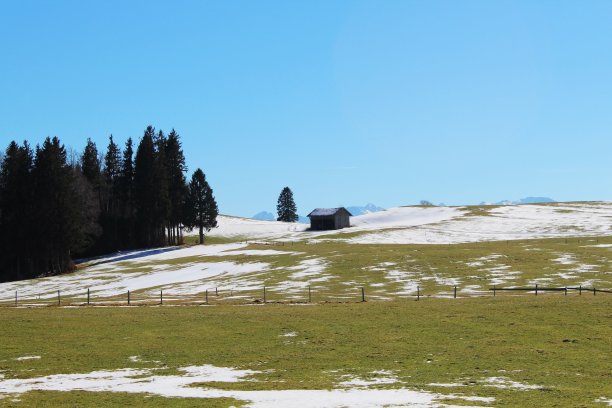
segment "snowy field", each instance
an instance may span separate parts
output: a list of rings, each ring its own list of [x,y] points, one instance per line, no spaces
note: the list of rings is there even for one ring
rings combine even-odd
[[[225,237],[240,237],[246,239],[297,240],[314,239],[322,239],[329,235],[358,234],[357,237],[346,238],[350,243],[375,244],[449,244],[471,242],[561,237],[590,236],[607,235],[612,233],[612,202],[589,202],[585,203],[561,203],[542,205],[518,205],[483,207],[476,207],[483,210],[472,216],[471,211],[474,207],[399,207],[350,218],[352,227],[338,231],[307,231],[308,225],[304,224],[254,220],[234,217],[220,216],[219,227],[210,232],[210,236]]]
[[[184,296],[222,288],[235,299],[242,297],[253,300],[253,294],[241,295],[239,291],[260,291],[265,286],[273,288],[287,300],[304,300],[309,287],[316,286],[319,290],[335,292],[338,301],[345,295],[354,297],[356,287],[368,286],[371,297],[381,300],[415,295],[419,287],[442,296],[451,296],[451,286],[459,286],[459,296],[474,296],[486,294],[490,285],[552,285],[609,287],[611,243],[593,242],[580,247],[544,248],[521,244],[519,254],[504,254],[504,247],[460,258],[449,259],[446,263],[415,257],[397,249],[386,251],[384,245],[432,244],[431,249],[443,244],[510,242],[521,239],[577,237],[607,237],[612,228],[612,203],[594,202],[490,207],[401,207],[350,218],[353,227],[338,231],[306,231],[307,225],[221,216],[218,227],[209,236],[222,238],[231,243],[122,252],[82,263],[76,272],[59,276],[0,284],[0,301],[11,302],[27,299],[28,303],[57,297],[58,289],[63,298],[77,297],[83,299],[88,288],[95,299],[123,296],[129,291],[145,298],[157,298],[162,290],[169,296]],[[381,245],[381,249],[363,255],[362,245]],[[540,262],[517,264],[513,259],[526,257]]]

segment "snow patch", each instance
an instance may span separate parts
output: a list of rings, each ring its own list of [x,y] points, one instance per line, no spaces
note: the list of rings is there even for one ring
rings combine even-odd
[[[14,358],[14,360],[19,361],[32,360],[41,359],[41,356],[22,356],[24,357],[20,357]]]
[[[143,393],[168,397],[197,398],[232,398],[247,402],[247,406],[256,408],[281,407],[317,408],[321,407],[338,408],[349,406],[359,408],[384,406],[433,407],[442,406],[437,400],[450,398],[489,403],[495,400],[490,397],[471,397],[459,395],[448,395],[404,389],[384,389],[296,390],[238,391],[193,387],[195,383],[210,382],[234,382],[243,381],[258,371],[218,367],[210,365],[179,367],[180,375],[155,375],[155,369],[127,369],[96,371],[84,374],[62,374],[26,379],[0,379],[0,399],[9,396],[14,396],[35,390],[46,391],[74,391]],[[370,373],[380,375],[390,373],[381,371]]]
[[[599,403],[603,403],[609,405],[607,406],[612,406],[612,398],[602,397],[601,397],[597,399],[593,402]]]
[[[510,379],[506,377],[490,377],[484,379],[485,385],[492,387],[505,389],[528,390],[541,389],[545,388],[543,386],[535,385],[524,384]]]

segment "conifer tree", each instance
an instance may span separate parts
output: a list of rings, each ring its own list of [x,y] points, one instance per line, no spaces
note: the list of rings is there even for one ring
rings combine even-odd
[[[106,153],[104,157],[104,167],[102,176],[103,180],[102,185],[104,186],[103,199],[100,218],[100,224],[103,230],[103,234],[101,238],[99,247],[105,252],[113,251],[118,249],[122,246],[119,240],[120,211],[119,188],[119,181],[121,173],[121,152],[119,148],[115,143],[111,134],[109,138],[109,142]]]
[[[277,209],[278,221],[291,222],[295,222],[298,220],[297,209],[293,197],[293,193],[289,187],[284,187],[279,196],[277,204]]]
[[[155,152],[154,143],[155,131],[152,126],[148,126],[137,148],[134,163],[134,202],[136,218],[136,230],[138,245],[145,247],[149,247],[158,244],[157,239],[157,202],[157,194],[155,190],[157,184],[154,178],[157,173],[155,161]]]
[[[167,137],[165,149],[166,167],[168,180],[169,210],[169,226],[168,235],[170,244],[174,245],[182,243],[182,239],[180,225],[183,218],[183,211],[188,190],[184,173],[188,170],[185,163],[185,159],[178,133],[173,128]]]
[[[155,185],[153,190],[154,194],[154,213],[155,239],[156,243],[164,245],[168,244],[166,237],[166,230],[170,213],[169,185],[166,152],[166,145],[167,139],[161,129],[154,139],[154,166],[153,181]]]
[[[96,191],[100,191],[102,182],[101,173],[101,166],[96,145],[89,137],[81,159],[81,166],[82,172],[85,177],[91,184]]]
[[[120,246],[123,248],[134,248],[136,244],[134,193],[134,177],[133,144],[132,139],[128,137],[123,154],[120,173],[118,179],[118,197],[119,205],[120,233],[121,241]]]
[[[218,207],[211,188],[206,180],[205,175],[202,170],[198,168],[193,174],[189,186],[189,192],[186,204],[184,225],[190,230],[197,227],[199,230],[199,243],[204,245],[204,231],[208,232],[217,226]]]
[[[43,274],[57,274],[72,269],[73,265],[71,257],[72,252],[81,249],[93,227],[98,215],[95,211],[91,194],[86,194],[89,183],[79,184],[76,178],[74,169],[66,163],[66,150],[57,137],[51,139],[47,137],[41,148],[37,146],[32,173],[34,189],[36,193],[36,205],[33,212],[33,217],[36,228],[34,239],[37,249],[35,257],[37,261],[36,269]]]
[[[0,165],[0,228],[3,232],[0,236],[0,243],[3,255],[0,259],[0,281],[17,280],[34,276],[32,261],[30,255],[34,249],[30,238],[35,226],[32,222],[32,213],[34,198],[31,173],[33,164],[33,157],[32,152],[28,144],[24,142],[23,146],[19,146],[13,141],[9,145]]]

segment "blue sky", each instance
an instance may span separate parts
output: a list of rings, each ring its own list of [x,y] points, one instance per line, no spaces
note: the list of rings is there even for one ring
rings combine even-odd
[[[223,213],[248,217],[262,210],[274,211],[278,194],[285,185],[292,187],[300,215],[318,207],[373,203],[385,207],[412,204],[422,199],[449,204],[467,204],[537,195],[563,200],[611,199],[612,143],[612,2],[606,1],[231,1],[5,1],[0,4],[0,141],[3,149],[11,139],[39,142],[55,134],[67,145],[81,151],[88,136],[104,149],[110,133],[122,144],[129,136],[139,140],[147,124],[168,131],[174,127],[182,137],[190,172],[200,166],[206,173]]]

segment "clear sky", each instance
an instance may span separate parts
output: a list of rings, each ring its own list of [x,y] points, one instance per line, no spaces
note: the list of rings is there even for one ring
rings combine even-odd
[[[258,1],[13,1],[0,2],[0,140],[3,150],[11,139],[40,143],[45,137],[57,135],[66,145],[81,151],[89,136],[104,150],[110,133],[122,144],[130,136],[138,140],[148,124],[167,132],[174,128],[181,134],[190,172],[201,166],[213,188],[222,213],[249,216],[263,210],[274,211],[278,195],[284,186],[291,186],[301,215],[315,207],[359,205],[371,202],[384,207],[413,204],[423,199],[450,204],[467,204],[537,195],[562,200],[612,199],[612,1],[389,1]]]

